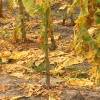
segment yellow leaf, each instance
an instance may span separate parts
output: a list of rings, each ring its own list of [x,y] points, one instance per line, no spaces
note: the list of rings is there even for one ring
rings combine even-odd
[[[23,73],[19,72],[14,72],[10,75],[15,76],[19,77],[17,78],[22,78],[24,76]]]
[[[24,51],[20,52],[13,52],[11,56],[10,55],[9,59],[15,59],[19,60],[27,56],[29,52],[30,51]]]
[[[49,94],[49,100],[56,100],[55,95],[53,94]]]
[[[4,46],[8,45],[8,42],[3,40],[0,40],[0,45],[6,45]]]
[[[75,50],[78,56],[82,51],[82,46],[81,42],[80,42],[76,45]]]
[[[0,59],[2,59],[2,63],[6,63],[10,60],[8,58],[4,57],[2,58]]]
[[[3,57],[9,57],[11,54],[11,52],[7,51],[5,51],[0,54],[1,56],[0,55],[1,59]]]
[[[90,68],[89,72],[90,78],[91,81],[95,81],[95,80],[97,76],[99,65],[98,63],[93,63],[93,64]]]
[[[83,86],[90,86],[88,87],[93,86],[94,83],[87,79],[70,79],[67,81],[70,85]]]
[[[97,52],[97,50],[89,50],[87,57],[88,63],[89,63],[93,61],[94,61],[95,56]]]
[[[24,96],[11,96],[9,97],[5,97],[1,99],[4,100],[17,100],[21,98],[22,97]]]
[[[68,5],[64,5],[60,7],[59,10],[62,10],[66,8],[67,6]]]
[[[70,6],[67,10],[67,14],[74,13],[74,9],[71,7]]]
[[[78,64],[83,62],[85,58],[86,57],[71,57],[73,56],[69,57],[68,59],[58,66],[56,66],[55,70],[59,70],[58,71],[62,69],[63,68],[68,68],[66,67],[70,66],[74,64]]]
[[[35,5],[40,5],[40,7],[43,3],[43,0],[35,0]]]
[[[76,24],[82,24],[86,23],[87,17],[86,16],[81,18],[80,18],[75,21]],[[77,25],[73,26],[76,27],[76,26]]]

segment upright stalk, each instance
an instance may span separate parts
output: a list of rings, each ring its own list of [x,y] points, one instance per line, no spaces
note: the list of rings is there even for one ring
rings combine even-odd
[[[50,87],[50,70],[49,66],[50,66],[48,55],[48,36],[47,38],[50,22],[49,24],[50,20],[49,22],[50,15],[49,17],[50,13],[50,8],[48,8],[45,13],[44,18],[45,16],[45,28],[44,37],[45,51],[45,61],[46,75],[46,88],[49,89]]]
[[[71,25],[72,25],[76,24],[74,22],[73,16],[73,13],[70,14]],[[69,0],[70,5],[72,5],[73,0]]]
[[[25,42],[26,39],[26,34],[24,21],[23,9],[23,5],[22,0],[18,0],[19,8],[21,19],[20,17],[21,23],[21,27],[22,37]]]

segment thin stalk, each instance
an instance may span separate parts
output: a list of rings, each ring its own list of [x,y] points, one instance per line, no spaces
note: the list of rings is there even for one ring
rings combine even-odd
[[[74,22],[74,17],[72,12],[70,15],[71,25],[72,25],[76,24]],[[70,5],[72,5],[73,0],[68,0],[70,1]]]
[[[50,9],[48,8],[45,13],[45,17],[44,15],[45,19],[45,28],[44,37],[45,51],[45,63],[46,67],[45,65],[46,71],[46,88],[49,89],[50,87],[50,70],[49,66],[50,66],[48,55],[48,37],[47,37],[50,23],[49,22]]]
[[[23,5],[22,0],[18,0],[19,7],[21,19],[21,27],[22,37],[24,40],[25,42],[26,38],[26,34],[24,21],[23,9]]]
[[[64,16],[62,25],[65,25],[65,23],[67,16],[67,12],[65,16]]]

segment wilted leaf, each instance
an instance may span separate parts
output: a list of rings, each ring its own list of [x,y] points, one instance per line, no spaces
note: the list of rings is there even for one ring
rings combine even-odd
[[[67,58],[67,60],[63,62],[60,66],[56,66],[55,70],[59,70],[58,71],[64,68],[68,68],[66,67],[70,66],[74,64],[78,64],[83,62],[85,58],[77,57],[71,57]]]
[[[68,5],[64,5],[60,7],[59,10],[61,10],[65,9]]]
[[[100,67],[99,63],[93,63],[93,64],[90,69],[89,71],[90,79],[91,81],[95,82],[95,85],[98,85],[96,86],[100,85],[100,76],[99,69]]]
[[[23,92],[28,93],[26,96],[27,97],[29,97],[34,94],[34,95],[38,95],[38,92],[42,90],[42,88],[43,90],[42,85],[38,84],[27,84],[23,83],[25,84],[21,84],[21,88],[19,89],[24,89],[25,91]]]
[[[94,61],[95,56],[97,52],[97,50],[89,50],[87,57],[88,63],[89,63],[93,61]]]
[[[0,53],[0,58],[7,57],[8,57],[12,54],[10,53],[12,52],[6,51]]]
[[[70,85],[83,86],[89,86],[89,87],[93,86],[94,83],[87,79],[70,79],[67,81]]]
[[[27,56],[29,52],[30,51],[24,51],[20,52],[13,52],[11,56],[10,55],[9,59],[14,59],[19,60]]]
[[[22,98],[24,96],[9,96],[11,97],[5,97],[1,99],[3,100],[16,100]]]

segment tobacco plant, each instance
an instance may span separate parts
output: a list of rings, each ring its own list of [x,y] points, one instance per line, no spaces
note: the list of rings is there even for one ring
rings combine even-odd
[[[95,81],[96,86],[97,85],[100,85],[100,0],[74,0],[73,4],[72,4],[70,8],[73,12],[75,6],[78,6],[80,9],[80,13],[77,20],[75,22],[74,31],[76,28],[76,34],[74,38],[74,40],[73,47],[74,47],[77,54],[79,56],[85,59],[87,59],[88,64],[89,63],[92,63],[92,65],[89,71],[90,79],[91,81]]]
[[[14,9],[19,8],[19,13],[17,13],[17,17],[15,19],[16,20],[16,24],[14,28],[14,32],[12,33],[12,40],[13,40],[13,43],[16,43],[18,39],[18,37],[20,37],[20,39],[22,39],[23,41],[26,41],[26,31],[25,31],[25,24],[24,23],[23,3],[22,3],[22,0],[8,0],[8,3],[9,3],[9,12],[12,13]],[[17,36],[19,32],[19,29],[21,30],[21,37],[20,36]],[[21,29],[18,24],[17,21],[19,21],[20,20],[20,23],[21,23]],[[17,26],[17,29],[16,29],[16,26]],[[20,19],[18,20],[18,19]],[[19,28],[19,29],[18,28]]]
[[[26,41],[26,35],[25,26],[24,21],[25,23],[24,18],[23,9],[23,5],[22,0],[18,0],[18,2],[20,14],[21,27],[22,37],[23,40]]]
[[[50,71],[49,67],[50,65],[48,55],[48,35],[51,35],[49,34],[54,35],[52,34],[52,30],[53,26],[52,28],[51,15],[50,7],[51,5],[51,0],[42,0],[44,1],[40,0],[39,1],[35,0],[34,1],[32,0],[23,0],[23,3],[26,10],[33,18],[36,13],[37,13],[41,15],[42,24],[42,28],[41,31],[43,35],[44,41],[44,45],[43,43],[42,48],[45,54],[45,66],[46,80],[46,88],[49,89],[50,87],[50,75],[49,71]],[[54,39],[53,37],[52,39]]]

